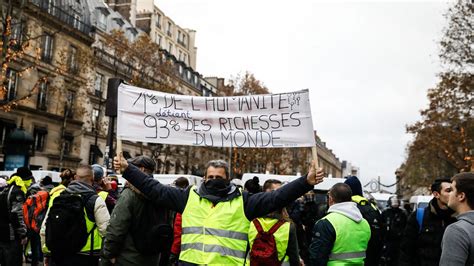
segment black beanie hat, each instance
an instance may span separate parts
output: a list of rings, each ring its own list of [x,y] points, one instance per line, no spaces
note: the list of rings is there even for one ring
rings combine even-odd
[[[344,183],[350,186],[350,187],[354,196],[355,195],[363,196],[362,187],[362,186],[359,180],[356,176],[349,176]]]
[[[23,180],[29,180],[33,178],[33,176],[31,170],[27,167],[19,167],[17,170],[16,175],[20,176],[22,179]]]

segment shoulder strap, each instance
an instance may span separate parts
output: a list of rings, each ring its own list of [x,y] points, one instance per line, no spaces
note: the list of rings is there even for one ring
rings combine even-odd
[[[422,208],[418,208],[416,211],[416,218],[419,228],[419,233],[421,233],[422,229],[424,214],[424,210],[426,209]]]
[[[96,194],[91,192],[83,196],[81,195],[83,197],[83,201],[87,216],[88,216],[89,220],[95,223],[95,217],[94,212],[95,206],[95,202],[99,196],[99,195]]]
[[[263,233],[264,231],[259,221],[257,220],[259,219],[255,219],[254,218],[253,223],[256,228],[258,232],[259,233]]]
[[[7,209],[10,211],[11,210],[10,201],[11,194],[13,189],[13,185],[10,185],[10,186],[7,196],[6,201],[7,205]]]
[[[272,226],[268,232],[270,234],[274,234],[285,222],[285,221],[280,219],[277,223]]]

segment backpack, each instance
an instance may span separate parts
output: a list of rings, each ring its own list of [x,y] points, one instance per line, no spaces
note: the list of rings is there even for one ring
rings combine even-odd
[[[145,200],[143,208],[136,222],[131,231],[131,233],[134,245],[138,252],[143,255],[157,255],[161,252],[169,252],[173,242],[174,234],[172,226],[162,222],[167,220],[167,211],[163,210],[161,211],[154,206],[149,200]]]
[[[82,194],[71,194],[64,190],[60,195],[56,197],[49,211],[48,217],[46,220],[46,246],[51,251],[53,256],[65,256],[74,254],[78,252],[86,245],[88,237],[95,230],[96,224],[88,233],[86,223],[85,212],[91,221],[95,221],[93,213],[91,215],[90,204],[94,204],[98,196],[96,193],[92,192],[86,195]],[[93,245],[91,245],[92,250]]]
[[[419,227],[419,231],[417,232],[421,233],[422,231],[423,222],[424,214],[425,209],[423,208],[418,208],[416,211],[416,219]]]
[[[280,219],[276,224],[274,224],[266,233],[263,229],[258,219],[254,219],[253,223],[256,228],[258,233],[253,243],[252,248],[250,252],[250,265],[253,266],[260,266],[258,265],[267,266],[281,265],[285,255],[281,261],[278,260],[278,251],[276,245],[275,239],[273,234],[286,222]]]
[[[29,196],[23,205],[23,214],[25,223],[28,229],[32,230],[38,233],[39,232],[46,213],[48,207],[49,195],[48,191],[38,191],[37,193]]]

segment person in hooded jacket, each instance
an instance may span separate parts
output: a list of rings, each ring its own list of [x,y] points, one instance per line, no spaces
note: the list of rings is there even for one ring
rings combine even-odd
[[[420,215],[420,209],[413,211],[408,218],[407,224],[402,235],[400,247],[400,256],[398,265],[403,266],[435,266],[439,265],[441,253],[441,244],[444,232],[447,226],[456,221],[453,216],[455,212],[447,206],[451,189],[451,180],[446,178],[444,179],[436,179],[431,186],[431,190],[434,197],[429,203],[427,207],[423,209],[423,213]],[[421,225],[421,229],[416,215],[423,217],[420,219]]]
[[[135,242],[144,236],[139,237],[134,235],[137,228],[145,225],[140,224],[144,216],[154,216],[161,217],[164,221],[167,210],[146,207],[151,204],[149,199],[129,183],[127,183],[112,213],[110,221],[104,241],[103,249],[101,254],[103,259],[110,262],[115,265],[157,266],[160,260],[160,252],[156,252],[152,254],[143,254],[137,247]],[[152,175],[155,169],[156,165],[154,160],[147,156],[139,156],[129,160],[130,164],[136,166],[144,173],[148,175]],[[159,242],[163,240],[155,239],[157,247]],[[146,211],[152,211],[155,213],[149,213]]]
[[[102,247],[102,238],[106,232],[110,217],[107,207],[104,200],[101,196],[91,197],[89,196],[96,194],[96,192],[93,186],[93,171],[91,167],[87,165],[80,165],[75,172],[74,180],[64,190],[60,191],[57,197],[62,193],[77,194],[89,199],[85,202],[84,213],[87,223],[93,223],[92,230],[88,236],[87,243],[80,252],[72,255],[64,256],[64,254],[59,254],[51,253],[51,264],[58,266],[91,266],[98,265],[99,261],[99,253]],[[46,228],[47,226],[49,213],[54,204],[56,197],[51,199],[51,206],[46,213],[40,232],[42,246],[47,249],[46,240]],[[93,217],[92,221],[89,217]]]
[[[448,226],[443,237],[442,244],[442,252],[440,262],[440,266],[455,266],[474,265],[474,172],[466,172],[455,175],[452,179],[452,189],[449,196],[448,206],[455,211],[458,221]]]
[[[27,228],[24,222],[22,207],[27,195],[27,190],[31,184],[33,179],[32,172],[26,167],[21,167],[12,175],[10,179],[6,181],[7,185],[0,194],[0,265],[5,266],[18,266],[22,265],[22,255],[23,247],[27,242]]]
[[[364,261],[371,233],[370,227],[367,221],[363,218],[361,213],[357,207],[357,204],[351,200],[352,192],[349,186],[343,183],[337,183],[328,191],[328,201],[329,205],[328,214],[316,223],[313,230],[313,238],[309,248],[310,260],[310,265],[316,266],[331,265],[364,265]]]
[[[119,156],[114,158],[114,168],[122,172],[124,177],[158,206],[162,206],[182,214],[182,226],[181,249],[179,260],[181,265],[196,265],[209,264],[232,265],[243,265],[245,261],[248,239],[248,232],[251,221],[256,218],[282,208],[312,188],[323,180],[324,172],[320,169],[316,170],[316,162],[312,162],[308,175],[297,179],[281,188],[275,191],[252,194],[240,191],[237,187],[230,183],[229,167],[225,161],[217,160],[208,162],[204,176],[204,182],[200,187],[193,186],[183,190],[164,185],[151,177],[145,174]]]
[[[371,232],[371,237],[368,244],[364,266],[378,266],[381,258],[383,245],[383,238],[385,233],[385,229],[383,223],[383,219],[381,213],[376,204],[372,203],[367,199],[363,197],[362,186],[359,179],[355,176],[349,176],[344,183],[350,186],[352,193],[352,201],[355,202],[363,217],[366,219],[370,226]]]

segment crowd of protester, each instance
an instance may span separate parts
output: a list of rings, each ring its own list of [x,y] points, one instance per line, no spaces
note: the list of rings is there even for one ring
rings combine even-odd
[[[13,175],[0,178],[0,266],[35,265],[154,265],[347,265],[420,265],[474,265],[474,173],[460,173],[451,178],[436,179],[431,186],[433,198],[427,207],[409,211],[401,207],[401,201],[395,196],[390,198],[386,209],[380,210],[374,202],[364,197],[360,180],[354,176],[348,177],[345,182],[336,184],[328,191],[315,190],[313,186],[323,181],[324,172],[311,163],[308,174],[287,184],[275,179],[266,180],[262,185],[257,176],[243,184],[239,179],[231,180],[227,163],[220,160],[210,161],[204,170],[203,184],[190,184],[186,177],[177,178],[171,185],[164,185],[152,177],[157,164],[149,156],[140,156],[127,160],[117,156],[114,161],[114,170],[121,173],[127,181],[122,189],[116,174],[110,174],[100,165],[81,165],[76,169],[66,169],[61,172],[61,184],[55,184],[49,175],[36,181],[28,167],[20,167]]]

